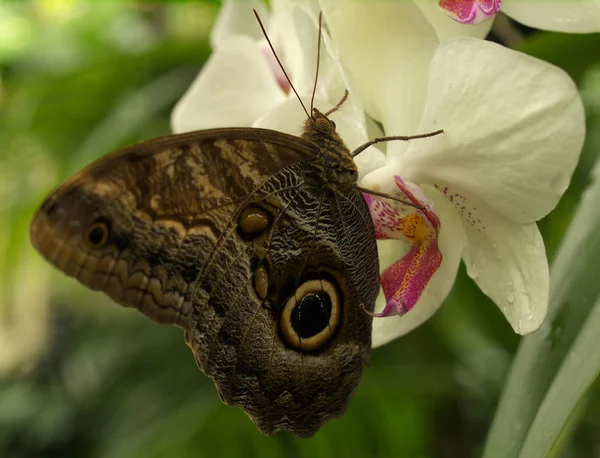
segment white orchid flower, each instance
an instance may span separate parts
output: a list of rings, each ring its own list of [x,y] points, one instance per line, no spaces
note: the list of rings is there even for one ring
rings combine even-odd
[[[252,10],[258,11],[273,44],[296,89],[308,107],[314,84],[318,37],[316,20],[319,5],[308,1],[273,0],[271,11],[265,10],[263,3],[257,0],[231,0],[224,3],[211,34],[213,53],[196,79],[174,109],[172,116],[172,129],[175,133],[219,127],[258,127],[269,128],[295,135],[301,135],[305,114],[292,91],[263,36]],[[348,85],[336,59],[331,56],[326,47],[321,47],[319,81],[315,96],[315,106],[325,112],[340,100]],[[368,125],[358,99],[352,97],[332,116],[338,131],[349,145],[360,145],[381,132],[373,122]],[[385,164],[384,154],[376,148],[370,148],[357,159],[361,176]]]
[[[374,320],[374,345],[384,343],[416,327],[433,314],[450,291],[461,257],[466,261],[468,273],[478,285],[501,309],[517,333],[528,333],[538,328],[545,316],[548,296],[548,268],[543,243],[535,222],[552,210],[565,190],[578,160],[584,137],[584,119],[582,105],[573,82],[562,70],[526,55],[481,40],[458,38],[439,44],[436,30],[430,26],[419,7],[409,2],[351,2],[344,8],[330,0],[322,3],[328,26],[356,96],[363,100],[367,113],[382,123],[386,135],[409,134],[444,129],[444,135],[406,143],[396,142],[387,144],[387,165],[367,175],[362,181],[361,186],[390,193],[398,188],[397,175],[414,190],[415,184],[433,205],[433,210],[440,221],[438,244],[444,260],[434,274],[422,269],[421,275],[432,275],[413,309],[404,316]],[[395,263],[406,248],[400,241],[380,242],[380,260],[384,268]],[[382,311],[391,298],[380,297],[375,310]],[[405,18],[407,26],[398,26],[398,18]],[[420,52],[410,54],[418,44]]]
[[[316,7],[322,9],[331,38],[326,34],[316,104],[326,109],[336,102],[346,86],[351,97],[333,117],[344,140],[352,150],[368,140],[364,111],[383,126],[386,135],[408,135],[444,129],[444,134],[427,139],[388,143],[386,154],[372,146],[356,158],[364,187],[405,197],[422,209],[408,211],[381,200],[368,199],[379,238],[398,239],[379,242],[383,292],[377,300],[376,311],[381,315],[403,314],[374,320],[373,343],[375,347],[409,331],[430,317],[445,299],[454,282],[461,258],[466,261],[468,274],[500,308],[517,333],[528,333],[538,328],[545,316],[549,290],[548,267],[542,240],[535,222],[552,210],[567,187],[579,157],[584,137],[583,108],[574,84],[563,71],[544,62],[489,42],[467,37],[444,41],[421,7],[412,2],[321,0]],[[227,1],[213,33],[214,53],[173,113],[174,132],[225,126],[261,126],[298,134],[305,115],[265,53],[263,40],[246,23],[254,20],[248,4]],[[312,90],[316,51],[315,2],[299,5],[295,1],[273,0],[273,13],[266,25],[300,95],[307,100]]]
[[[478,24],[494,17],[499,10],[519,22],[531,27],[540,29],[571,33],[591,33],[600,31],[600,1],[595,0],[463,0],[438,0],[438,5],[445,13],[456,21],[465,24]]]

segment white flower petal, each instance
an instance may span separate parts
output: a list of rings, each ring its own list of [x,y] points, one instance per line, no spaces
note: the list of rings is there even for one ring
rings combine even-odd
[[[307,15],[296,4],[288,0],[275,0],[271,6],[272,19],[267,30],[271,41],[275,48],[279,58],[283,62],[285,69],[299,93],[303,94],[307,92],[303,82],[307,79],[306,59],[305,50],[299,36],[300,34],[308,40],[306,46],[312,48],[312,42],[318,38],[315,30],[314,36],[302,29],[302,25],[297,30],[296,22],[297,16]],[[312,27],[314,30],[314,25],[304,22],[304,26]]]
[[[273,13],[269,33],[271,40],[274,44],[280,58],[284,63],[286,70],[299,94],[304,95],[312,94],[315,81],[316,68],[317,64],[319,35],[318,30],[318,3],[314,0],[277,0],[272,3]],[[315,98],[323,99],[333,104],[337,103],[344,93],[346,86],[337,58],[332,57],[327,46],[330,42],[324,29],[321,44],[318,83],[316,87]],[[354,98],[345,103],[345,109],[352,103],[356,105],[358,101]],[[358,112],[362,116],[362,107]]]
[[[398,194],[398,187],[394,178],[397,174],[403,178],[402,171],[394,167],[394,163],[387,163],[386,165],[366,175],[359,184],[363,187],[378,192],[394,195]]]
[[[339,110],[328,117],[336,123],[338,133],[351,151],[355,149],[368,141],[366,125],[364,123],[364,116],[358,117],[353,115],[352,109],[347,110]],[[359,173],[359,181],[364,176],[372,171],[385,166],[386,162],[385,154],[375,146],[371,146],[359,154],[354,160],[357,166]]]
[[[465,225],[468,243],[463,255],[467,268],[467,272],[485,294],[495,302],[504,314],[516,333],[524,334],[537,330],[546,316],[549,292],[549,270],[543,240],[535,223],[525,224],[514,223],[481,202],[478,206],[484,227]]]
[[[286,70],[290,76],[297,91],[303,96],[312,94],[315,83],[317,60],[319,56],[319,72],[317,84],[315,90],[315,98],[325,100],[334,105],[340,100],[348,87],[337,54],[333,57],[330,51],[335,48],[325,29],[322,30],[320,49],[320,56],[318,49],[319,38],[318,27],[318,17],[319,7],[317,0],[280,0],[273,2],[273,36],[284,59]],[[344,111],[353,108],[355,115],[363,124],[364,112],[357,98],[352,95],[344,104]]]
[[[237,36],[226,41],[213,53],[196,79],[173,110],[172,117],[172,130],[176,133],[219,127],[251,126],[256,119],[262,116],[286,98],[280,89],[275,78],[271,72],[268,64],[257,43],[247,37]]]
[[[373,325],[372,346],[377,347],[411,331],[430,318],[441,305],[451,290],[455,280],[465,243],[465,236],[461,222],[454,209],[438,192],[428,187],[424,189],[430,199],[434,202],[433,207],[441,223],[441,227],[438,242],[443,258],[441,266],[431,279],[414,308],[404,315],[384,318],[374,318]],[[394,240],[378,241],[378,246],[380,258],[380,267],[382,271],[392,263],[398,260],[408,249],[408,243]],[[378,312],[382,310],[386,303],[384,295],[380,292],[376,304],[375,311]]]
[[[317,62],[317,46],[319,38],[318,29],[318,11],[316,17],[314,16],[317,0],[273,0],[272,5],[272,19],[269,29],[269,35],[276,48],[279,56],[283,61],[297,91],[303,95],[311,94],[313,89]],[[317,89],[317,97],[323,98],[326,92],[327,84],[323,84],[329,79],[332,65],[331,59],[322,42],[321,49],[320,74],[319,78],[321,83]],[[333,69],[337,73],[338,69]]]
[[[269,24],[269,14],[263,3],[257,0],[225,0],[220,10],[217,18],[211,32],[210,41],[214,51],[228,39],[233,36],[240,35],[244,35],[255,40],[262,39],[263,36],[258,23],[253,12],[254,9],[258,12],[264,24]]]
[[[384,153],[376,147],[372,146],[363,151],[360,155],[353,159],[356,164],[359,172],[359,181],[368,174],[386,165],[386,158]],[[346,143],[346,139],[350,138],[350,134],[346,128],[349,124],[344,125],[336,121],[337,127],[343,139]]]
[[[292,135],[299,136],[303,133],[303,127],[307,116],[298,100],[294,96],[286,99],[260,117],[253,123],[253,127],[265,128],[275,130]],[[304,104],[310,104],[310,98],[303,97],[302,99]]]
[[[363,102],[368,114],[383,123],[385,130],[389,124],[395,127],[394,135],[399,132],[409,134],[415,131],[424,105],[426,84],[429,62],[438,44],[437,35],[418,7],[411,1],[392,1],[320,0],[326,22],[337,47],[342,65],[347,70],[353,91]]]
[[[571,33],[589,33],[600,32],[600,0],[558,0],[536,1],[512,0],[503,0],[501,11],[523,24],[540,29]]]
[[[396,156],[403,178],[420,184],[442,182],[459,185],[464,191],[481,198],[509,219],[523,223],[537,221],[552,210],[566,189],[579,158],[585,134],[585,125],[583,107],[574,83],[562,70],[545,62],[490,42],[468,38],[458,38],[442,44],[432,61],[426,106],[419,130],[423,132],[444,129],[444,134],[428,139],[411,141],[406,153],[395,153],[396,144],[388,144],[388,157]]]
[[[449,17],[446,13],[442,11],[438,5],[438,0],[416,0],[415,3],[417,4],[436,31],[439,41],[443,42],[455,37],[468,36],[476,38],[485,38],[491,28],[493,21],[489,20],[476,24],[462,24]]]
[[[307,95],[312,93],[314,87],[317,63],[319,57],[319,72],[315,95],[315,98],[326,100],[334,106],[341,99],[346,88],[339,63],[336,59],[332,57],[327,46],[326,36],[324,30],[320,46],[320,56],[318,47],[319,41],[318,25],[311,14],[298,4],[293,10],[294,27],[296,31],[297,46],[295,54],[296,58],[295,71],[293,79],[295,85],[300,94]],[[355,97],[345,102],[344,109],[348,109],[350,105],[358,103]],[[290,34],[288,29],[283,34],[282,40],[286,41],[285,37]],[[363,116],[361,108],[356,115]]]
[[[284,0],[299,6],[301,8],[312,18],[315,25],[318,23],[318,18],[320,11],[321,13],[321,8],[319,4],[319,0]],[[271,0],[273,3],[279,1],[283,1],[281,0]]]

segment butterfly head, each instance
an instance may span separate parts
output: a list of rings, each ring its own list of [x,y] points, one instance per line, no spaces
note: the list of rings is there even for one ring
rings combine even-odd
[[[312,116],[305,121],[304,127],[303,138],[318,146],[321,150],[334,151],[341,156],[345,153],[350,154],[349,150],[337,132],[335,122],[314,107]]]
[[[334,121],[328,118],[325,114],[321,113],[317,108],[313,108],[313,113],[311,117],[306,120],[305,125],[305,130],[313,130],[318,132],[324,135],[331,135],[336,133],[336,125]]]
[[[315,108],[313,110],[313,116],[306,120],[302,137],[315,145],[319,152],[315,161],[316,169],[318,170],[319,180],[334,186],[339,189],[353,188],[357,182],[358,176],[356,165],[352,159],[350,150],[337,132],[335,122]]]

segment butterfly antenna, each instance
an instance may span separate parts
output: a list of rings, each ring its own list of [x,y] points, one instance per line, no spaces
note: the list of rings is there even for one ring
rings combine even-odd
[[[343,103],[347,100],[349,94],[347,89],[346,89],[344,94],[338,103],[331,109],[325,113],[324,112],[324,116],[328,116],[339,109]]]
[[[308,118],[311,118],[311,116],[307,110],[300,97],[298,93],[292,83],[288,75],[277,54],[269,38],[261,20],[256,10],[253,9],[254,14],[258,22],[263,34],[264,35],[275,58],[283,73],[291,88],[295,94],[299,101]]]
[[[393,136],[376,138],[360,146],[351,153],[351,157],[355,157],[369,147],[375,144],[388,141],[393,141],[398,140],[403,141],[407,141],[415,139],[428,138],[444,133],[443,129],[441,129],[436,131],[422,134],[418,134],[410,136]],[[405,205],[413,207],[421,211],[425,210],[425,207],[414,204],[414,203],[405,201],[388,194],[356,186],[358,190],[364,193],[395,201]]]
[[[424,206],[417,205],[409,201],[404,200],[396,197],[390,194],[380,192],[361,187],[362,186],[355,186],[360,192],[371,195],[394,201],[421,211],[425,210]]]
[[[317,85],[319,73],[320,63],[321,49],[322,27],[322,12],[319,12],[318,23],[318,37],[317,56],[316,71],[312,93],[311,98],[311,103],[310,107],[312,114],[314,107],[314,100],[316,92]]]
[[[357,148],[351,153],[351,157],[355,157],[369,147],[378,143],[398,140],[403,141],[407,141],[415,139],[427,138],[436,136],[445,132],[441,129],[436,131],[427,133],[407,136],[392,136],[376,138],[370,141],[365,143]]]

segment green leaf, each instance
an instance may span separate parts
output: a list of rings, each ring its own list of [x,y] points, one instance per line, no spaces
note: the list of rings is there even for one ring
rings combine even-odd
[[[575,340],[567,357],[562,364],[539,409],[522,449],[521,455],[526,457],[541,456],[548,456],[556,444],[563,429],[574,412],[580,400],[594,381],[600,372],[600,354],[597,350],[600,343],[600,298],[595,304],[587,318],[583,327]]]
[[[519,50],[534,56],[558,66],[565,70],[578,83],[590,68],[590,63],[598,60],[598,48],[600,45],[600,33],[590,34],[569,34],[554,32],[538,33],[532,35],[524,42],[519,46]]]
[[[600,344],[600,283],[597,279],[600,255],[600,214],[600,161],[593,175],[593,182],[582,196],[582,200],[553,264],[551,275],[551,296],[548,316],[542,328],[524,339],[517,353],[489,435],[484,454],[485,458],[495,458],[548,456],[566,425],[577,404],[600,371],[600,354],[596,351]]]

